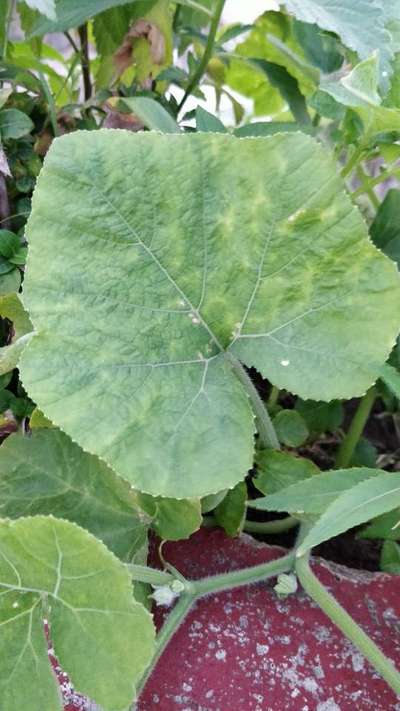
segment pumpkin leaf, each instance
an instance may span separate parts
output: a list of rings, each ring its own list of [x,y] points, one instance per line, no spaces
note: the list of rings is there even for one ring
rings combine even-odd
[[[280,134],[266,138],[240,139],[220,134],[167,135],[104,130],[69,134],[53,142],[35,192],[27,233],[30,245],[23,298],[37,333],[22,356],[20,367],[25,388],[46,417],[70,434],[84,449],[98,455],[141,492],[175,498],[196,498],[235,486],[252,466],[254,421],[246,393],[231,367],[232,357],[258,369],[270,381],[305,398],[331,399],[360,395],[377,377],[382,364],[387,358],[400,325],[400,281],[395,265],[372,245],[359,212],[344,195],[334,162],[322,147],[304,134]],[[156,443],[161,456],[153,457]]]
[[[318,468],[311,460],[300,457],[296,457],[285,452],[269,449],[258,451],[256,460],[257,466],[257,475],[253,481],[258,490],[265,494],[272,494],[304,480],[313,477],[320,472]]]
[[[104,462],[85,452],[66,435],[54,428],[38,427],[30,437],[11,435],[0,449],[0,517],[13,518],[43,514],[66,519],[88,529],[94,535],[103,541],[120,559],[129,560],[145,543],[149,521],[138,507],[137,499],[126,482],[117,477]]]
[[[132,97],[123,99],[122,103],[140,119],[147,128],[165,133],[179,133],[180,129],[177,123],[163,106],[155,100],[148,97]]]
[[[216,521],[225,531],[231,537],[237,536],[242,531],[246,516],[247,487],[245,482],[239,482],[232,490],[228,491],[226,495],[215,509],[214,514]]]
[[[0,375],[4,374],[14,369],[18,364],[22,352],[33,335],[32,331],[33,327],[17,293],[11,293],[0,297],[0,317],[6,318],[12,322],[14,332],[10,344],[0,348]]]
[[[134,697],[134,687],[150,660],[154,644],[154,629],[150,614],[133,598],[131,581],[127,568],[94,537],[74,524],[49,517],[39,517],[0,522],[0,617],[2,626],[0,688],[3,709],[29,708],[33,711],[61,711],[62,705],[48,657],[43,618],[48,617],[56,655],[77,689],[108,709],[124,711]],[[11,676],[18,678],[18,684],[10,683]]]
[[[160,538],[164,540],[179,540],[189,538],[194,532],[200,528],[202,520],[200,499],[174,499],[170,498],[154,497],[144,494],[138,494],[138,500],[139,504],[144,511],[152,518],[151,526]]]
[[[78,27],[86,22],[91,18],[108,9],[125,5],[132,4],[136,0],[56,0],[55,5],[56,19],[49,19],[41,15],[37,19],[29,33],[29,37],[40,36],[49,33],[62,32],[73,27]]]
[[[382,547],[381,555],[380,560],[380,566],[382,571],[394,574],[400,574],[400,546],[396,542],[392,541],[385,541]]]

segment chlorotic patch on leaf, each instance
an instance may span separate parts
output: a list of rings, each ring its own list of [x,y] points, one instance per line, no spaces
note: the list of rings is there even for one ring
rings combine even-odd
[[[136,488],[150,494],[184,498],[203,496],[235,485],[252,465],[254,421],[247,396],[231,368],[226,351],[276,384],[306,398],[325,400],[360,395],[375,380],[400,328],[400,281],[395,265],[372,245],[359,212],[346,197],[332,157],[310,137],[297,133],[239,140],[222,134],[163,135],[109,131],[76,132],[53,142],[36,189],[27,232],[30,246],[23,299],[37,332],[22,356],[21,369],[24,385],[42,412],[87,450],[103,458]]]

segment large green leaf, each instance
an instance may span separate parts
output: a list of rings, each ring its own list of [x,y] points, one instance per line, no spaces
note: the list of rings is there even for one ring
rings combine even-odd
[[[252,501],[252,507],[260,510],[275,511],[286,511],[292,513],[320,514],[344,492],[367,479],[374,477],[381,473],[381,470],[364,468],[352,468],[326,472],[313,476],[298,482],[265,497]]]
[[[283,0],[283,5],[301,21],[313,23],[324,29],[339,35],[345,45],[356,52],[361,59],[366,59],[375,50],[379,50],[381,59],[381,70],[384,84],[388,86],[387,77],[391,70],[391,60],[393,56],[393,48],[391,44],[391,36],[385,27],[388,18],[383,9],[383,5],[387,0]]]
[[[98,454],[138,489],[154,495],[191,498],[234,487],[252,464],[254,423],[247,396],[231,368],[232,356],[257,369],[275,384],[309,398],[328,399],[361,394],[375,380],[399,330],[400,294],[397,267],[371,244],[360,215],[343,192],[334,163],[324,149],[306,135],[294,134],[240,140],[220,134],[159,135],[106,130],[71,134],[54,142],[38,182],[27,232],[30,244],[24,299],[37,333],[24,352],[20,366],[25,387],[43,413],[92,453]]]
[[[93,536],[70,522],[39,516],[11,522],[0,521],[0,645],[1,651],[0,690],[2,711],[25,709],[32,711],[61,711],[62,705],[48,658],[43,618],[48,617],[55,651],[65,671],[69,674],[76,689],[91,697],[108,711],[124,711],[135,696],[135,685],[149,662],[153,651],[154,632],[151,617],[144,607],[133,599],[129,571]]]
[[[299,555],[322,542],[366,521],[400,506],[400,474],[381,472],[377,475],[359,483],[345,491],[332,502],[303,540],[298,550]]]
[[[80,26],[92,17],[108,9],[125,5],[130,4],[136,0],[56,0],[56,20],[51,20],[41,15],[37,19],[29,35],[34,36],[42,35],[53,32],[62,32],[70,28]]]
[[[105,463],[92,455],[85,453],[63,433],[55,429],[35,429],[30,438],[12,434],[0,449],[0,516],[10,518],[40,514],[52,514],[58,518],[64,518],[84,527],[101,540],[119,557],[129,561],[145,544],[148,525],[145,517],[138,508],[137,501],[128,484],[116,476]]]

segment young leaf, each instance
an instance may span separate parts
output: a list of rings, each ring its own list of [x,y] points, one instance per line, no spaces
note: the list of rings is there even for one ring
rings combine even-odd
[[[23,112],[17,109],[4,109],[0,111],[0,137],[2,140],[11,139],[17,139],[31,132],[34,127],[32,120]]]
[[[105,130],[70,134],[53,142],[33,200],[33,209],[27,231],[30,247],[23,297],[38,335],[30,342],[20,364],[24,385],[42,412],[90,452],[98,454],[140,491],[176,498],[200,497],[235,485],[252,465],[254,422],[247,395],[233,371],[226,353],[257,369],[274,383],[306,398],[332,399],[361,394],[374,381],[400,327],[400,281],[395,265],[370,243],[362,217],[343,193],[334,162],[320,145],[301,133],[239,140],[220,134],[163,135]],[[160,457],[153,457],[156,442]]]
[[[359,115],[363,122],[365,132],[367,136],[387,131],[400,131],[400,110],[392,109],[381,105],[381,98],[378,92],[378,59],[376,53],[368,59],[358,64],[349,74],[337,81],[327,80],[321,83],[321,89],[340,103],[351,108]]]
[[[365,480],[380,475],[382,470],[363,468],[354,468],[334,471],[324,472],[317,476],[300,481],[263,498],[252,501],[252,508],[270,511],[284,511],[293,513],[322,514],[341,494],[349,489],[353,490],[356,485]]]
[[[332,401],[328,403],[324,402],[309,400],[304,400],[298,399],[295,406],[296,411],[300,413],[307,426],[311,433],[319,434],[325,432],[334,432],[342,423],[344,416],[344,410],[342,404],[338,401]]]
[[[296,457],[285,452],[277,451],[270,449],[266,449],[258,452],[256,461],[257,463],[257,475],[254,480],[255,485],[264,495],[273,494],[296,483],[312,477],[319,473],[318,467],[310,460],[300,457]]]
[[[29,709],[33,711],[61,711],[62,706],[56,688],[56,682],[48,659],[43,617],[48,617],[55,651],[61,664],[70,677],[76,689],[92,698],[107,709],[124,711],[132,700],[135,685],[148,664],[153,653],[154,631],[150,614],[133,598],[131,580],[127,569],[106,547],[87,532],[70,522],[40,516],[13,521],[0,521],[0,612],[2,625],[0,686],[1,700],[3,709]],[[19,682],[10,683],[11,675]]]
[[[306,536],[298,550],[299,556],[307,550],[351,528],[367,521],[400,505],[400,474],[377,471],[376,475],[353,486],[339,496],[328,507]]]
[[[174,499],[170,498],[154,497],[144,494],[138,494],[138,502],[142,509],[147,512],[152,519],[151,526],[160,538],[164,540],[179,540],[189,538],[194,532],[200,528],[202,521],[200,499]]]
[[[304,443],[309,435],[309,431],[305,422],[300,413],[295,410],[288,410],[282,409],[275,417],[273,422],[279,441],[283,444],[289,447],[299,447]]]
[[[234,135],[238,137],[260,137],[272,135],[276,133],[297,132],[303,129],[304,131],[304,127],[300,127],[296,122],[269,122],[259,122],[249,123],[239,127],[234,130]]]
[[[247,60],[266,74],[271,85],[278,90],[289,107],[296,122],[306,125],[311,123],[311,119],[308,113],[306,102],[304,97],[301,93],[297,79],[290,74],[285,67],[270,62],[263,59],[252,58]]]
[[[382,548],[380,560],[380,567],[382,571],[389,573],[396,574],[400,574],[400,546],[396,542],[392,541],[385,541]]]
[[[0,448],[0,515],[4,518],[15,518],[40,514],[52,514],[56,517],[66,519],[84,527],[101,540],[121,559],[128,560],[143,546],[146,540],[148,525],[146,518],[138,507],[136,498],[126,483],[120,479],[98,458],[84,452],[63,433],[55,429],[37,428],[29,438],[11,434]]]
[[[373,539],[400,540],[400,509],[395,509],[376,518],[360,533],[358,534],[358,538]]]
[[[202,514],[208,513],[216,508],[221,502],[225,497],[228,492],[229,491],[225,489],[221,491],[207,496],[206,496],[201,499],[201,510]]]
[[[214,511],[214,515],[217,522],[225,531],[231,537],[237,536],[242,530],[246,515],[247,487],[245,482],[239,482],[233,489],[229,491]]]
[[[197,131],[203,132],[226,133],[227,130],[221,121],[215,116],[202,108],[199,105],[196,109],[196,125]]]
[[[153,99],[139,96],[139,97],[124,98],[122,102],[125,105],[142,121],[147,128],[158,131],[165,134],[179,133],[180,129],[178,125],[166,109]]]
[[[374,50],[379,50],[381,61],[381,67],[382,85],[388,86],[387,76],[391,73],[391,62],[393,55],[393,49],[390,43],[391,37],[385,26],[387,20],[383,8],[383,3],[374,3],[369,0],[324,0],[284,0],[285,7],[299,19],[307,23],[316,24],[322,28],[338,35],[346,46],[356,52],[362,60],[370,56]]]
[[[33,328],[28,315],[24,309],[18,294],[11,293],[0,297],[0,317],[6,318],[12,322],[14,332],[10,344],[0,348],[0,375],[8,372],[14,369],[18,364],[21,355],[23,351],[33,334]]]

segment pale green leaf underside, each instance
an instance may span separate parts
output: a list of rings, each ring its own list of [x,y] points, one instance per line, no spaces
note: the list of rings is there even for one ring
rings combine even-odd
[[[308,549],[349,529],[372,519],[377,516],[392,510],[400,505],[400,474],[381,472],[379,475],[362,482],[344,492],[329,506],[309,532],[298,549],[299,556]]]
[[[394,264],[372,246],[359,213],[343,192],[333,161],[317,143],[300,133],[239,140],[222,134],[169,135],[115,131],[77,132],[54,142],[37,185],[28,231],[30,245],[24,299],[37,333],[21,359],[23,383],[43,413],[92,453],[98,454],[138,489],[151,494],[187,498],[201,496],[235,486],[252,464],[253,417],[246,396],[224,356],[225,349],[278,385],[308,398],[327,400],[361,394],[375,380],[400,328],[399,278]]]
[[[292,513],[320,514],[345,491],[365,480],[380,474],[382,470],[367,468],[352,468],[325,472],[300,481],[269,495],[264,498],[257,499],[252,502],[252,507],[260,510],[275,511],[284,511]]]
[[[135,684],[149,662],[153,650],[154,632],[151,617],[142,605],[133,600],[130,577],[126,568],[95,538],[74,524],[49,517],[39,517],[0,522],[0,650],[2,662],[0,672],[0,694],[2,711],[25,709],[32,711],[61,711],[62,707],[48,659],[42,617],[49,617],[52,642],[61,664],[70,676],[75,688],[100,703],[106,711],[124,711],[135,695]],[[45,611],[42,601],[47,599],[50,607]]]
[[[92,17],[110,8],[117,7],[135,2],[135,0],[56,0],[55,7],[56,19],[49,19],[40,15],[34,25],[29,35],[30,37],[55,32],[61,32],[67,30],[72,27],[76,27],[83,24]]]
[[[393,48],[391,44],[391,36],[385,27],[388,17],[384,14],[383,5],[388,0],[283,0],[282,4],[299,19],[305,22],[314,23],[323,29],[338,34],[344,45],[358,53],[360,59],[366,59],[375,50],[379,50],[380,54],[383,84],[388,87],[387,77],[392,72],[390,63],[393,56]]]
[[[32,325],[28,316],[24,309],[20,299],[17,293],[12,292],[0,297],[0,317],[9,319],[12,323],[14,334],[10,344],[0,348],[0,375],[4,374],[14,369],[17,365],[20,357],[25,347],[31,338],[32,334]]]
[[[130,560],[146,543],[148,526],[145,517],[138,508],[136,498],[127,483],[115,475],[106,464],[92,455],[86,453],[66,435],[56,429],[39,428],[33,431],[31,438],[11,434],[0,449],[0,517],[11,518],[41,514],[52,514],[58,518],[67,519],[85,528],[102,541],[120,558]]]

